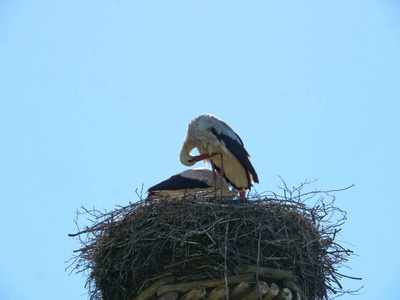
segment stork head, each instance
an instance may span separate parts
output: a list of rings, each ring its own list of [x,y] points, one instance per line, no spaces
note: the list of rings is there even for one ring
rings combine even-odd
[[[192,166],[197,162],[194,156],[189,156],[191,157],[184,158],[180,157],[180,161],[183,165],[188,166]]]
[[[198,160],[195,159],[197,158],[189,153],[194,149],[195,146],[191,143],[187,142],[185,138],[185,141],[180,152],[179,158],[181,163],[186,166],[193,166]]]

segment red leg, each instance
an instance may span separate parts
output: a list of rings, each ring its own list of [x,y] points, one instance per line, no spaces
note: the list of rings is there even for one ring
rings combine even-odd
[[[247,191],[240,191],[240,193],[239,194],[241,198],[245,198],[246,192]]]
[[[215,198],[216,196],[217,190],[217,186],[216,181],[217,183],[217,177],[216,172],[213,161],[211,159],[210,162],[211,163],[213,176],[214,188]]]
[[[224,177],[223,179],[224,175],[223,160],[223,156],[221,152],[220,154],[221,164],[220,172],[221,180],[221,199],[223,196],[223,183]]]

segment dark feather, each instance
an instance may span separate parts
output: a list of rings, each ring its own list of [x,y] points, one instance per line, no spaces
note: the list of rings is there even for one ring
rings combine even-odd
[[[232,183],[229,179],[229,178],[226,177],[224,173],[224,178],[228,183],[229,184],[236,189],[240,191],[243,187],[239,187]],[[221,169],[217,166],[214,164],[213,165],[215,169],[218,173],[220,176],[221,174]]]
[[[237,141],[226,135],[222,133],[218,133],[216,129],[213,126],[211,129],[213,133],[219,141],[223,141],[225,143],[226,147],[236,158],[245,170],[246,175],[248,183],[248,187],[236,187],[224,176],[227,181],[228,182],[237,189],[245,188],[250,190],[251,184],[249,173],[253,178],[254,182],[259,183],[257,174],[249,159],[249,155],[244,146],[239,136],[235,133],[239,141]]]
[[[148,189],[148,192],[151,196],[154,192],[168,190],[182,190],[186,189],[205,188],[209,188],[210,186],[205,182],[197,179],[193,179],[182,176],[180,174],[172,176],[169,179],[165,180],[160,183],[153,186]]]

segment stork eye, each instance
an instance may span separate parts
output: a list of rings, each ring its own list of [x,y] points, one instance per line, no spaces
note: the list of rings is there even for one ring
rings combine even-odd
[[[195,161],[195,159],[189,159],[189,160],[187,161],[191,163]]]

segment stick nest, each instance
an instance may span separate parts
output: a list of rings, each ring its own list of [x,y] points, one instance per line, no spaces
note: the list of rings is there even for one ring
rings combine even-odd
[[[132,299],[138,295],[156,279],[168,274],[173,274],[179,282],[197,281],[207,278],[221,278],[237,274],[239,266],[250,265],[292,271],[296,277],[296,282],[306,299],[330,299],[331,295],[344,292],[339,282],[344,275],[337,272],[353,252],[344,248],[335,241],[336,236],[345,220],[345,212],[333,206],[335,198],[326,192],[318,191],[301,194],[302,186],[292,190],[283,187],[284,196],[273,195],[266,197],[257,196],[252,199],[205,198],[193,195],[147,199],[118,208],[110,212],[83,209],[77,213],[77,226],[79,215],[90,216],[91,226],[70,235],[77,237],[82,245],[81,249],[75,251],[69,267],[78,272],[86,272],[90,299]],[[304,201],[317,195],[320,195],[313,207],[305,206]],[[324,198],[329,195],[329,203],[325,203]]]

